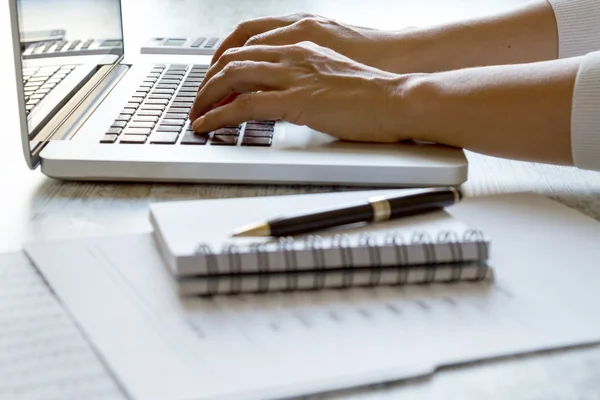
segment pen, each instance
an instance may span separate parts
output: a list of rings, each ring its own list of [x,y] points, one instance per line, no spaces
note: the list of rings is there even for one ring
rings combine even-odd
[[[462,199],[462,193],[454,187],[442,187],[420,190],[414,193],[395,196],[388,196],[372,197],[361,202],[340,207],[328,208],[320,211],[281,217],[241,228],[233,233],[234,237],[251,236],[259,237],[272,236],[276,237],[291,236],[361,222],[380,222],[438,210],[456,203]]]

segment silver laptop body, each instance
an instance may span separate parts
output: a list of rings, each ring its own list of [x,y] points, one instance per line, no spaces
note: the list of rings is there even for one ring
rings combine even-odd
[[[31,169],[40,167],[45,175],[60,179],[73,180],[298,184],[411,187],[420,186],[459,185],[467,179],[467,161],[461,149],[422,143],[374,144],[344,142],[311,129],[282,122],[254,121],[217,131],[206,137],[194,136],[184,115],[189,109],[191,96],[207,67],[210,57],[177,55],[157,56],[126,55],[122,27],[121,5],[119,0],[9,0],[22,140],[25,158]],[[37,42],[20,40],[34,30],[45,30],[61,36]]]

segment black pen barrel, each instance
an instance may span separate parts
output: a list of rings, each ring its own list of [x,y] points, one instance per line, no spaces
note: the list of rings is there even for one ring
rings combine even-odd
[[[272,236],[289,236],[327,229],[342,225],[364,222],[372,220],[374,215],[372,206],[368,203],[338,209],[332,209],[308,215],[301,215],[273,220],[269,223]]]
[[[390,219],[393,219],[420,213],[432,211],[444,208],[454,204],[460,199],[456,192],[449,190],[433,190],[433,191],[421,193],[416,195],[412,195],[387,199],[390,207]]]

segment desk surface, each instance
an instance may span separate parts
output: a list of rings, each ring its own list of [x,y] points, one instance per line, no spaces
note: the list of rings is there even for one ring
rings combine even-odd
[[[23,159],[18,136],[14,83],[4,77],[12,75],[11,58],[5,57],[0,62],[0,92],[4,93],[0,155],[0,183],[4,189],[0,201],[0,251],[19,249],[23,240],[60,238],[134,232],[149,229],[147,214],[149,204],[154,201],[252,196],[328,191],[328,187],[217,185],[120,184],[64,183],[42,176],[39,171],[29,171]],[[425,0],[417,2],[405,0],[372,0],[368,2],[340,0],[257,0],[253,1],[225,0],[210,2],[203,0],[153,0],[142,2],[133,0],[124,2],[126,50],[135,51],[148,37],[160,35],[192,35],[209,32],[224,36],[240,20],[263,15],[308,11],[358,24],[387,28],[437,23],[445,20],[469,17],[516,4],[523,0]],[[448,369],[440,372],[430,379],[400,383],[390,387],[340,394],[339,397],[366,398],[370,399],[402,396],[406,399],[549,399],[600,399],[600,346],[582,349],[509,359]],[[478,195],[514,191],[534,191],[551,197],[600,220],[600,174],[569,168],[510,161],[467,153],[470,164],[469,180],[464,187],[467,195]],[[9,37],[7,9],[0,9],[0,36]],[[1,42],[0,50],[8,51],[6,40]]]

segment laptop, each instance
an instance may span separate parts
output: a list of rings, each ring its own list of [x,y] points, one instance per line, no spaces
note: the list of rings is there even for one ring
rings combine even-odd
[[[192,131],[188,117],[198,87],[207,72],[210,57],[169,55],[157,58],[126,53],[120,0],[9,0],[10,7],[21,133],[25,158],[30,168],[40,168],[43,174],[61,180],[155,182],[194,182],[250,184],[289,184],[404,187],[459,185],[467,179],[467,160],[461,149],[427,143],[369,144],[342,141],[304,126],[297,126],[281,121],[248,121],[238,126],[223,127],[207,135],[198,135]]]

